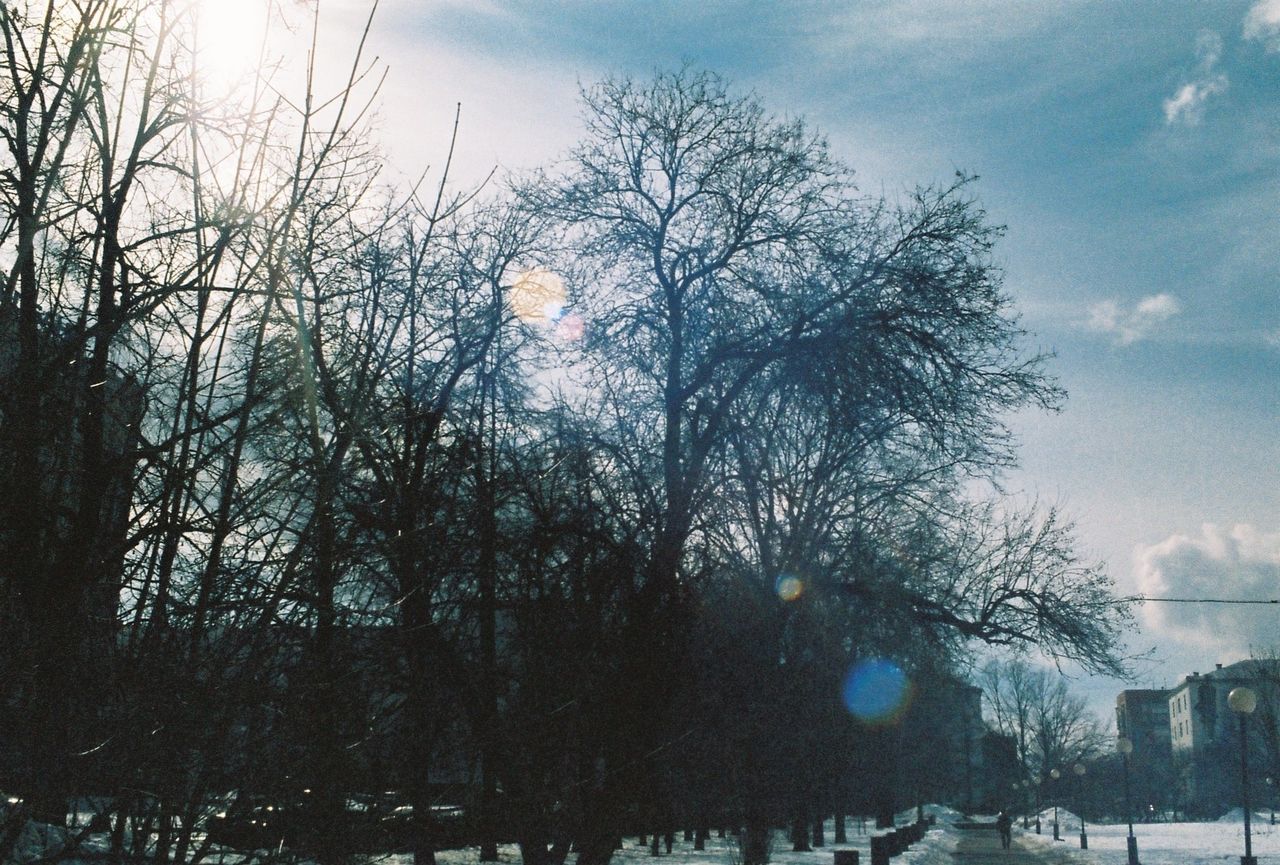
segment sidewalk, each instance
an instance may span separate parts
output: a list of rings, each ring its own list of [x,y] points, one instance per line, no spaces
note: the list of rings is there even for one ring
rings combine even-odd
[[[993,828],[989,830],[975,829],[958,829],[959,837],[953,856],[956,865],[1079,865],[1081,858],[1079,851],[1065,845],[1056,845],[1048,848],[1038,844],[1027,844],[1021,832],[1015,830],[1011,849],[1005,850],[1001,848],[998,835]]]

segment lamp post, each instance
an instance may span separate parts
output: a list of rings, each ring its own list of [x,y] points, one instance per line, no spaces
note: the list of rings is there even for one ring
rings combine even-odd
[[[1241,859],[1241,865],[1257,865],[1256,858],[1252,855],[1251,838],[1251,819],[1249,799],[1246,716],[1253,712],[1256,707],[1256,693],[1251,689],[1243,686],[1234,688],[1229,692],[1227,700],[1229,708],[1238,715],[1239,721],[1241,756],[1242,799],[1244,814],[1245,854]]]
[[[1270,807],[1270,824],[1275,826],[1275,807],[1274,778],[1268,775],[1265,780],[1268,790],[1268,799]]]
[[[1128,865],[1139,865],[1137,840],[1134,834],[1132,816],[1129,777],[1129,758],[1133,750],[1132,741],[1126,737],[1122,736],[1117,739],[1117,751],[1122,755],[1126,817],[1128,825],[1127,847],[1128,855]]]
[[[1058,815],[1057,794],[1056,783],[1054,787],[1054,812],[1053,825],[1053,839],[1056,841],[1060,840]],[[1059,780],[1061,776],[1061,771],[1057,768],[1050,770],[1050,777],[1055,783]]]
[[[1080,849],[1088,849],[1088,841],[1085,824],[1085,819],[1083,813],[1083,777],[1086,771],[1086,767],[1081,763],[1076,763],[1073,767],[1073,771],[1077,778],[1077,802],[1080,820]]]

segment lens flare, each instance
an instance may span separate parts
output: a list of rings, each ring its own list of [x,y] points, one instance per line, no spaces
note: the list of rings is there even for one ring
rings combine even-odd
[[[786,602],[792,602],[798,599],[802,595],[804,588],[804,584],[799,578],[789,575],[780,575],[775,582],[775,590],[779,598]]]
[[[575,313],[568,313],[558,320],[556,331],[556,336],[560,339],[567,342],[574,342],[581,339],[585,333],[585,321],[581,316]]]
[[[541,322],[553,322],[559,319],[563,312],[567,296],[564,282],[558,275],[543,267],[535,267],[521,273],[509,291],[509,302],[512,310],[521,320]]]
[[[860,661],[853,666],[846,675],[843,684],[842,695],[845,706],[859,720],[872,725],[889,725],[898,720],[908,707],[911,697],[911,684],[902,669],[893,661],[878,658]]]

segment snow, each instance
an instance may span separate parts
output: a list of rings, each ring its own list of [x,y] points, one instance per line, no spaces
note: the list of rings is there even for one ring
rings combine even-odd
[[[1244,851],[1242,815],[1237,810],[1214,822],[1134,824],[1142,865],[1235,865]],[[1056,850],[1052,862],[1076,865],[1127,865],[1126,825],[1086,823],[1089,850],[1078,849],[1079,818],[1061,807],[1058,816],[1062,841],[1052,841],[1052,808],[1041,814],[1042,834],[1036,836],[1034,829],[1022,830],[1020,818],[1015,824],[1015,845],[1034,851]],[[733,865],[740,861],[733,838],[709,837],[706,851],[696,851],[678,835],[672,854],[655,858],[633,836],[625,838],[623,848],[615,853],[613,861],[619,865]],[[955,829],[953,823],[963,818],[957,811],[939,806],[925,806],[925,814],[934,816],[938,823],[923,839],[892,861],[894,865],[955,865],[953,851],[966,830]],[[811,852],[794,853],[782,832],[775,833],[771,862],[775,865],[832,865],[834,849],[859,849],[861,864],[870,865],[870,834],[858,833],[856,821],[847,821],[850,843],[821,847]],[[1280,865],[1280,827],[1271,825],[1269,813],[1256,815],[1252,833],[1253,851],[1260,865]],[[29,862],[57,847],[65,835],[34,824],[28,826],[16,861]],[[437,858],[439,865],[480,865],[477,849],[439,851]],[[368,858],[379,865],[412,865],[412,856],[402,854]],[[502,845],[499,850],[500,862],[518,865],[521,856],[516,845]],[[827,821],[825,835],[829,842],[834,835],[834,823]],[[914,809],[903,814],[901,824],[914,817]],[[242,861],[238,854],[226,859],[230,862]],[[205,861],[218,863],[216,854]],[[571,856],[567,865],[575,865]]]
[[[1226,822],[1134,824],[1134,835],[1138,839],[1140,865],[1234,865],[1244,853],[1243,822]],[[1036,836],[1033,830],[1015,832],[1015,839],[1022,838],[1031,849],[1053,847],[1072,849],[1072,859],[1092,865],[1127,865],[1126,825],[1086,823],[1089,850],[1078,850],[1079,821],[1071,814],[1071,831],[1066,830],[1063,823],[1063,809],[1058,809],[1062,841],[1055,843],[1052,839],[1050,823],[1042,820],[1042,835]],[[1253,827],[1252,846],[1260,865],[1280,865],[1280,827],[1269,825],[1269,814],[1261,815]]]
[[[1142,865],[1236,865],[1243,852],[1243,823],[1237,822],[1134,824]],[[1089,850],[1078,849],[1079,819],[1075,814],[1060,808],[1058,814],[1062,840],[1055,843],[1051,836],[1052,808],[1042,818],[1042,834],[1037,836],[1032,829],[1022,831],[1019,820],[1014,831],[1015,842],[1032,850],[1058,848],[1057,861],[1068,861],[1082,865],[1127,865],[1126,825],[1086,823]],[[678,839],[672,855],[659,857],[657,864],[634,837],[625,839],[624,849],[617,852],[613,860],[621,865],[730,865],[736,861],[729,839],[709,838],[706,852],[697,852]],[[963,832],[948,825],[961,817],[956,811],[926,807],[926,814],[935,814],[939,825],[905,853],[893,859],[893,865],[955,865],[951,853]],[[831,865],[833,849],[859,849],[861,863],[869,863],[869,836],[850,833],[851,844],[826,846],[809,853],[792,853],[781,832],[776,835],[771,861],[777,865]],[[1260,814],[1252,832],[1253,850],[1261,865],[1280,865],[1280,827],[1269,825],[1269,814]],[[445,851],[437,855],[440,865],[478,865],[476,850]],[[519,853],[516,847],[506,847],[500,852],[503,863],[519,863]],[[386,865],[411,865],[410,857],[389,857]],[[827,823],[827,839],[832,837],[832,823]]]
[[[1216,821],[1222,823],[1236,823],[1243,824],[1244,814],[1244,809],[1241,807],[1234,807]],[[1254,825],[1269,823],[1269,815],[1265,815],[1258,812],[1252,812],[1251,821]]]
[[[12,852],[12,858],[15,863],[23,863],[32,862],[58,854],[66,848],[69,837],[67,830],[28,820],[23,826]]]
[[[705,851],[695,851],[691,842],[684,842],[678,833],[672,854],[652,858],[648,845],[639,845],[635,836],[623,838],[623,848],[615,852],[612,862],[618,865],[734,865],[741,860],[732,837],[721,839],[713,835],[707,839]],[[809,852],[794,853],[784,831],[775,831],[770,861],[772,865],[832,865],[834,850],[858,850],[861,865],[870,864],[870,836],[877,833],[872,829],[873,821],[867,819],[867,834],[858,834],[856,821],[845,821],[850,843],[833,845],[834,821],[826,821],[824,833],[828,845]],[[961,818],[959,812],[940,806],[925,806],[925,815],[934,814],[939,825],[903,854],[893,858],[892,865],[953,865],[952,853],[958,836],[953,832],[944,830],[946,823]],[[472,849],[437,852],[437,865],[479,865],[478,850]],[[520,863],[519,849],[512,844],[499,847],[500,863]],[[412,865],[412,856],[405,854],[379,858],[380,865]],[[902,814],[899,825],[913,820],[916,812],[912,809]],[[574,865],[574,857],[570,857],[565,865]]]

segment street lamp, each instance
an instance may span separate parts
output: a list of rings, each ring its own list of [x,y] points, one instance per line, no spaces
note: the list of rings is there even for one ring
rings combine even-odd
[[[1274,782],[1274,778],[1268,775],[1265,780],[1268,790],[1268,797],[1270,808],[1270,821],[1271,825],[1275,825],[1275,795],[1273,786]]]
[[[1053,830],[1053,839],[1056,841],[1060,840],[1058,814],[1058,802],[1056,784],[1054,786],[1054,807]],[[1061,773],[1058,768],[1054,768],[1050,772],[1051,779],[1056,782],[1061,778]]]
[[[1080,820],[1080,849],[1088,849],[1088,842],[1083,811],[1083,777],[1086,771],[1086,767],[1081,763],[1076,763],[1073,767],[1073,771],[1077,778],[1077,802]],[[1249,865],[1256,865],[1256,863],[1249,863]]]
[[[1127,847],[1128,853],[1128,865],[1139,865],[1137,841],[1133,829],[1129,776],[1129,758],[1133,750],[1133,744],[1131,740],[1121,735],[1117,740],[1117,751],[1122,755],[1126,817],[1128,825]]]
[[[1238,714],[1239,720],[1241,755],[1242,798],[1244,814],[1245,853],[1241,860],[1241,865],[1257,865],[1256,858],[1252,855],[1251,840],[1251,820],[1249,798],[1246,716],[1254,711],[1257,700],[1256,693],[1251,689],[1243,686],[1234,688],[1229,692],[1227,700],[1229,708]]]
[[[1029,782],[1034,785],[1032,806],[1035,813],[1034,828],[1037,835],[1041,834],[1041,812],[1043,808],[1043,790],[1044,780],[1042,775],[1035,782]]]

